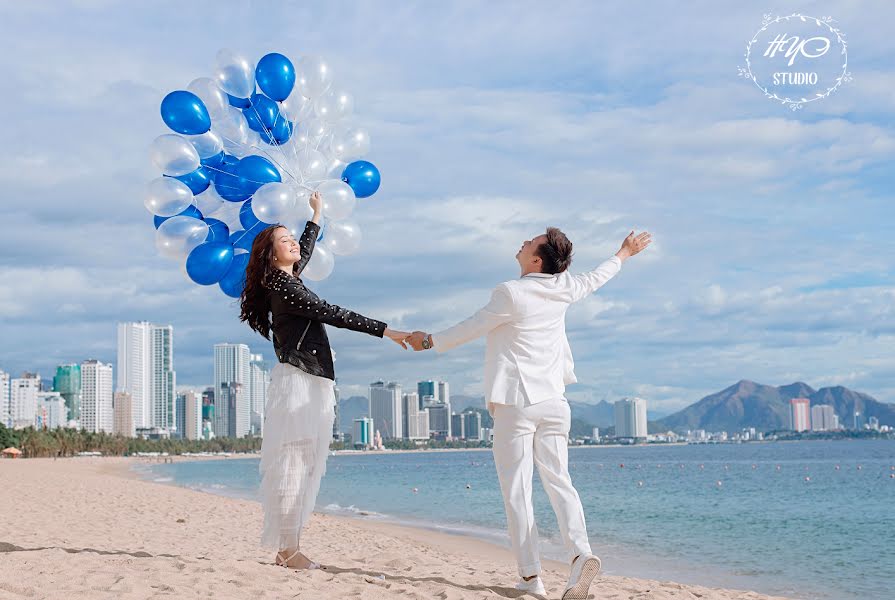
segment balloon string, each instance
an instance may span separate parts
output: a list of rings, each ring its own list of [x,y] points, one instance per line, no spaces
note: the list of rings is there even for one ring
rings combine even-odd
[[[272,145],[279,149],[284,161],[288,158],[276,139],[273,135],[272,130],[268,130],[262,123],[262,128],[267,135]],[[250,105],[257,118],[261,123],[261,116],[251,99],[250,101]],[[272,160],[279,166],[294,180],[296,179],[293,174],[277,163],[277,161],[271,157]],[[280,117],[279,106],[276,119],[275,117],[274,128],[276,125],[277,121]]]
[[[269,154],[267,150],[253,145],[245,144],[229,138],[222,134],[221,135],[222,139],[234,145],[244,148],[255,149],[260,151],[266,155],[270,160],[274,162],[276,166],[280,168],[295,181],[296,177],[284,166],[275,158]],[[207,168],[236,177],[237,176],[231,173],[224,171],[205,165]],[[254,183],[269,183],[267,182],[260,182],[246,179]]]

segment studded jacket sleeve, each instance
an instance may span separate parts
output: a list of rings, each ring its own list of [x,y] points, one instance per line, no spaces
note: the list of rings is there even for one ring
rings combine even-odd
[[[294,272],[300,274],[308,263],[312,254],[320,231],[320,227],[312,221],[308,221],[304,230],[298,242],[300,249],[301,258],[294,267]]]
[[[387,323],[366,317],[360,314],[327,302],[306,288],[298,279],[282,276],[275,279],[271,287],[271,308],[274,313],[290,314],[318,321],[333,326],[369,334],[378,337],[383,337]]]

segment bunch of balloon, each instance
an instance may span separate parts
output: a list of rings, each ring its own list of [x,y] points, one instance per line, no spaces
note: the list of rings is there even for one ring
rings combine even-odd
[[[158,136],[150,147],[151,160],[163,175],[148,183],[143,204],[154,216],[157,250],[164,256],[184,262],[189,279],[200,285],[218,285],[227,296],[238,298],[242,292],[252,244],[258,233],[272,224],[282,224],[299,237],[312,213],[308,201],[314,190],[321,194],[324,207],[323,234],[301,276],[318,282],[332,273],[336,256],[354,254],[361,245],[361,228],[351,218],[357,200],[372,196],[380,186],[380,173],[373,164],[361,159],[371,150],[368,131],[351,123],[355,98],[333,82],[332,69],[321,57],[304,56],[296,64],[280,53],[265,54],[256,64],[228,50],[219,51],[213,76],[194,79],[185,90],[170,91],[161,102],[161,119],[174,132]]]

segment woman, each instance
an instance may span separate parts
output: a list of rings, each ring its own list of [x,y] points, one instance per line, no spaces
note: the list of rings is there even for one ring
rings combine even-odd
[[[324,324],[389,338],[406,348],[404,340],[410,333],[388,329],[386,324],[324,301],[307,288],[299,277],[310,258],[319,233],[322,199],[315,192],[309,201],[314,213],[298,242],[284,226],[267,227],[254,240],[246,274],[246,283],[241,299],[241,319],[268,340],[272,329],[275,352],[279,361],[272,371],[265,411],[265,423],[260,465],[262,502],[264,511],[263,546],[277,548],[276,564],[297,569],[320,568],[299,551],[300,533],[314,507],[329,450],[334,416],[334,375],[332,354]]]

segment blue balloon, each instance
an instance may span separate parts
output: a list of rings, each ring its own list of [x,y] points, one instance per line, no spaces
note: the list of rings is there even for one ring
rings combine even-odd
[[[246,274],[246,270],[250,257],[250,253],[243,253],[234,256],[230,268],[220,281],[219,286],[226,295],[233,298],[240,298],[245,285]]]
[[[269,135],[262,133],[261,137],[263,141],[271,145],[282,144],[288,141],[294,131],[294,127],[293,123],[287,120],[281,115],[274,125],[273,129],[270,130]]]
[[[211,183],[211,177],[209,172],[203,167],[201,166],[194,171],[184,175],[172,177],[186,184],[190,189],[194,195],[199,195],[207,189]]]
[[[251,200],[247,200],[242,206],[239,213],[239,219],[245,230],[250,231],[254,228],[262,228],[267,225],[262,225],[262,222],[256,216],[252,210],[251,204]]]
[[[280,174],[274,164],[264,157],[256,155],[250,155],[241,159],[236,168],[236,174],[240,177],[242,189],[246,190],[250,190],[249,195],[253,194],[259,187],[267,183],[282,181]]]
[[[223,164],[218,169],[215,173],[214,182],[217,193],[224,199],[233,202],[239,202],[245,200],[251,196],[257,188],[252,189],[246,188],[247,182],[238,175],[237,170],[241,160],[231,155],[225,155]]]
[[[285,56],[278,53],[270,53],[261,58],[256,67],[256,80],[261,90],[268,96],[276,101],[284,101],[290,94],[294,86],[296,77],[293,63]]]
[[[187,208],[177,215],[173,216],[186,216],[193,217],[199,219],[203,219],[203,214],[193,205],[187,206]],[[166,217],[154,216],[154,225],[157,230],[162,223],[172,217]]]
[[[260,224],[250,230],[238,230],[232,233],[229,238],[229,243],[236,248],[251,251],[252,245],[257,234],[264,229],[263,224],[259,223]]]
[[[259,116],[251,106],[242,110],[244,116],[250,129],[262,134],[261,138],[264,138],[264,127],[261,122]]]
[[[277,103],[262,94],[254,93],[251,98],[251,106],[242,110],[250,127],[261,133],[263,129],[255,129],[253,123],[267,129],[273,129],[279,115],[279,107]]]
[[[224,242],[229,243],[229,235],[230,237],[229,227],[222,221],[212,218],[206,218],[205,221],[209,227],[208,235],[205,241],[208,242]]]
[[[242,109],[251,106],[251,102],[249,98],[240,98],[227,94],[228,102],[231,106]]]
[[[161,116],[168,127],[181,134],[196,135],[208,132],[211,126],[211,120],[206,107],[199,97],[188,91],[178,90],[170,93],[164,98],[161,104]]]
[[[218,168],[224,164],[226,154],[223,150],[221,152],[213,156],[204,159],[200,159],[200,163],[204,166]],[[215,171],[211,171],[210,175],[213,180]]]
[[[342,174],[341,179],[349,185],[354,191],[356,198],[365,198],[373,195],[380,188],[381,179],[379,171],[372,163],[365,161],[355,161],[346,166]]]
[[[233,261],[234,255],[234,248],[228,242],[204,242],[192,250],[187,258],[186,265],[187,274],[195,282],[201,285],[211,285],[220,281],[227,273]]]

